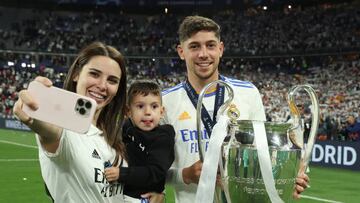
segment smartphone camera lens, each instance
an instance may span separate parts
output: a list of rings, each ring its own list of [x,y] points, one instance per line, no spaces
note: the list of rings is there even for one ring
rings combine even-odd
[[[83,106],[84,105],[84,101],[81,99],[80,98],[77,102],[78,106]]]
[[[85,107],[88,109],[90,109],[92,106],[91,102],[87,101],[85,104]]]
[[[79,111],[80,115],[84,115],[86,112],[87,111],[83,108],[80,108]]]

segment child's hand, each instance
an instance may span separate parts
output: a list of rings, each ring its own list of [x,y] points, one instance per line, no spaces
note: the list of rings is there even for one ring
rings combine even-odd
[[[164,193],[148,192],[149,193],[142,194],[141,197],[147,199],[151,200],[150,201],[150,203],[164,203],[165,201],[165,195]]]
[[[118,180],[119,176],[119,169],[120,171],[119,167],[108,167],[110,168],[105,168],[105,176],[108,182],[110,182]]]

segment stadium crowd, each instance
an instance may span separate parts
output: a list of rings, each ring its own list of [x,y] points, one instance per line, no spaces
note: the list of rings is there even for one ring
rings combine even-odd
[[[74,53],[84,45],[96,40],[103,41],[116,47],[123,51],[125,55],[174,55],[174,48],[178,40],[176,27],[185,15],[171,14],[146,15],[104,12],[80,12],[19,9],[0,8],[1,17],[3,21],[0,25],[0,49],[11,49],[33,51],[55,52]],[[360,16],[359,7],[351,4],[319,6],[302,8],[301,7],[284,10],[283,12],[258,9],[251,9],[244,11],[226,10],[217,12],[210,17],[221,23],[223,36],[227,55],[250,55],[289,54],[348,51],[360,47]]]
[[[289,109],[287,105],[286,98],[287,93],[291,86],[299,84],[311,84],[317,92],[319,99],[321,110],[321,117],[319,131],[319,139],[344,140],[349,140],[347,127],[352,126],[348,120],[350,116],[355,117],[360,126],[360,58],[350,59],[337,56],[333,57],[328,56],[326,57],[315,57],[307,59],[301,58],[272,58],[259,60],[245,59],[224,58],[220,66],[222,71],[225,75],[234,76],[239,79],[253,82],[259,89],[262,94],[268,121],[286,122],[289,118]],[[56,86],[62,86],[62,82],[65,76],[64,70],[56,71],[55,69],[43,66],[27,66],[23,67],[20,64],[16,65],[4,65],[0,66],[0,92],[1,96],[0,109],[0,114],[5,117],[12,117],[12,108],[17,97],[17,92],[21,89],[27,87],[27,83],[37,75],[43,75],[52,79]],[[185,79],[184,71],[185,69],[179,60],[174,58],[170,59],[158,59],[128,59],[127,68],[129,75],[129,85],[134,80],[143,78],[154,79],[164,88],[170,87]],[[300,94],[297,99],[304,118],[305,126],[309,126],[311,113],[310,109],[311,107],[310,98]],[[314,62],[315,59],[321,58],[321,60]]]
[[[289,111],[286,100],[286,94],[290,87],[297,84],[311,84],[318,93],[321,109],[321,115],[318,138],[324,140],[360,140],[360,60],[359,56],[360,40],[360,13],[358,7],[345,4],[326,7],[321,6],[277,12],[252,9],[244,12],[224,11],[211,17],[222,24],[223,39],[226,49],[220,67],[222,73],[239,79],[253,82],[261,91],[268,121],[286,122],[289,118]],[[129,74],[129,84],[134,80],[142,78],[155,79],[164,89],[184,80],[185,67],[176,55],[175,48],[177,41],[175,28],[183,16],[179,15],[165,14],[150,16],[92,12],[88,13],[75,12],[47,11],[23,9],[20,16],[12,9],[0,8],[1,21],[0,26],[0,49],[14,51],[0,51],[0,117],[12,117],[12,109],[19,90],[25,88],[36,75],[43,75],[52,79],[56,86],[62,86],[66,70],[75,53],[84,45],[96,40],[103,41],[118,48],[127,56],[127,70]],[[309,128],[311,113],[309,99],[299,94],[299,108],[301,109],[305,128]],[[328,53],[335,53],[352,51],[356,54],[339,54],[335,56]],[[265,58],[264,55],[273,55]],[[296,55],[292,58],[289,54]]]

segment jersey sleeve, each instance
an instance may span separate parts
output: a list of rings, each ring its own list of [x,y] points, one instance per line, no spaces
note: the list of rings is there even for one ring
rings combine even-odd
[[[49,152],[44,148],[40,142],[40,140],[39,135],[36,135],[36,140],[39,147],[39,156],[44,156],[54,161],[59,162],[67,160],[71,155],[71,150],[70,150],[72,146],[71,137],[71,132],[65,129],[63,129],[60,138],[59,145],[57,149],[54,153],[50,152]]]

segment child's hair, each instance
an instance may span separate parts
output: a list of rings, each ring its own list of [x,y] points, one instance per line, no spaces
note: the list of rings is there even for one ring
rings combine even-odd
[[[156,82],[149,80],[138,80],[136,81],[130,85],[128,92],[128,99],[127,104],[129,107],[131,103],[136,95],[141,95],[146,96],[150,94],[161,97],[160,98],[161,103],[162,102],[161,95],[161,90],[159,86]]]

